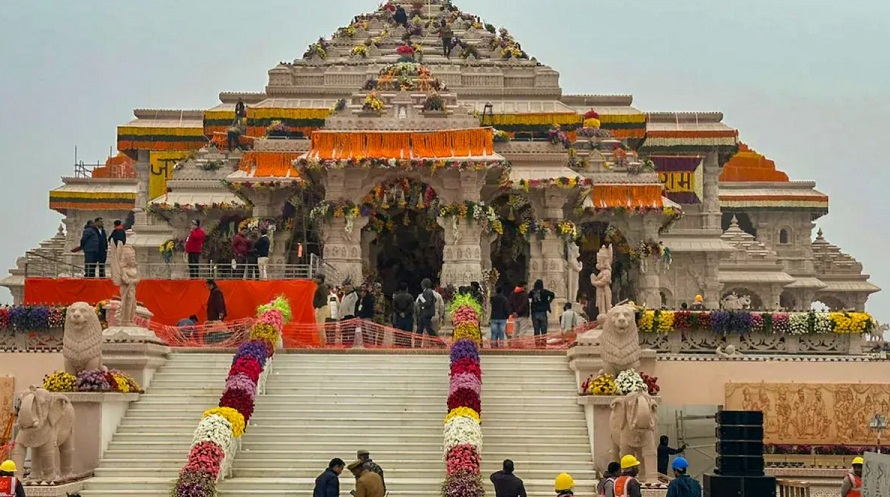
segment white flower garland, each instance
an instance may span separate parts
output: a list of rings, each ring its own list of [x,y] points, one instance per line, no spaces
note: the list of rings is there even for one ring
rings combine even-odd
[[[444,452],[447,453],[452,448],[458,445],[470,444],[475,446],[481,454],[482,447],[482,435],[481,426],[475,419],[462,416],[456,416],[446,423],[444,429],[444,437],[445,443]]]
[[[808,314],[804,313],[800,313],[798,314],[792,314],[789,316],[790,328],[789,332],[793,335],[803,335],[808,333],[809,318]]]
[[[223,449],[225,455],[221,465],[218,481],[220,481],[231,474],[231,470],[235,455],[240,447],[240,441],[234,437],[231,423],[226,419],[219,415],[211,415],[201,420],[194,434],[193,439],[192,447],[200,443],[207,442],[213,443]]]
[[[637,392],[644,392],[649,391],[641,376],[633,369],[629,369],[621,372],[617,377],[615,383],[620,394],[625,395]]]

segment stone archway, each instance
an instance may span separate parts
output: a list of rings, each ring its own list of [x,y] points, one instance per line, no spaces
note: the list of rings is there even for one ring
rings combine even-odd
[[[402,176],[384,182],[371,189],[361,201],[360,210],[369,220],[362,233],[362,249],[367,275],[382,284],[385,295],[390,296],[397,290],[399,283],[404,282],[409,285],[409,291],[415,294],[419,292],[421,281],[427,277],[437,284],[443,263],[444,231],[437,223],[439,199],[437,191],[428,184],[406,176]]]
[[[817,310],[840,311],[846,309],[853,308],[847,302],[836,296],[828,294],[819,294],[812,304],[811,309]]]
[[[529,282],[529,272],[531,252],[528,229],[529,223],[534,222],[533,209],[527,198],[523,195],[515,193],[505,193],[493,199],[491,203],[501,220],[504,233],[492,240],[490,254],[492,268],[498,271],[499,277],[496,285],[508,288],[513,288],[521,282]]]
[[[612,280],[613,304],[636,295],[636,283],[631,276],[631,271],[634,267],[633,260],[633,253],[624,234],[616,227],[606,222],[592,221],[579,224],[579,236],[580,259],[583,264],[583,268],[579,275],[579,292],[581,299],[595,300],[595,290],[591,282],[591,275],[599,273],[596,268],[597,254],[601,247],[606,244],[611,244],[613,248]]]

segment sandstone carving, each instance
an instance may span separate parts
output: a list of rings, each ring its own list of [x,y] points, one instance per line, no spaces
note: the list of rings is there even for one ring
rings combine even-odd
[[[600,272],[595,275],[591,275],[591,284],[595,287],[596,293],[596,302],[599,315],[604,315],[608,313],[612,307],[612,292],[611,288],[612,282],[612,271],[613,253],[611,245],[607,247],[603,246],[597,254],[597,262],[596,267]]]
[[[75,415],[74,407],[65,395],[58,393],[52,393],[42,388],[31,386],[28,390],[22,393],[19,398],[21,405],[16,423],[18,430],[13,451],[13,458],[18,468],[24,468],[26,450],[31,448],[31,480],[51,482],[73,475],[74,438],[73,431]]]
[[[722,359],[734,359],[743,358],[742,354],[737,351],[734,345],[727,345],[726,347],[720,346],[717,348],[715,352],[718,357]]]
[[[66,372],[76,375],[85,370],[98,369],[102,367],[102,345],[103,339],[101,325],[95,311],[90,305],[83,302],[77,302],[67,308],[63,339],[63,348],[64,368]]]
[[[641,350],[639,343],[639,334],[635,318],[635,308],[627,303],[613,308],[608,312],[602,325],[602,333],[600,337],[603,368],[600,373],[615,375],[628,369],[639,369]]]
[[[657,447],[656,443],[657,421],[657,402],[645,392],[637,392],[615,400],[611,403],[610,428],[612,445],[611,460],[617,461],[626,455],[632,455],[641,461],[640,474],[642,480],[656,479],[657,468],[656,463]]]
[[[136,288],[140,279],[136,257],[135,249],[132,245],[113,244],[109,245],[109,261],[113,283],[120,288],[120,306],[118,327],[133,327],[135,322],[137,302],[136,297]]]
[[[578,289],[580,274],[583,269],[583,264],[580,260],[580,250],[578,246],[574,241],[567,244],[567,292],[566,297],[569,302],[575,302],[578,297]]]

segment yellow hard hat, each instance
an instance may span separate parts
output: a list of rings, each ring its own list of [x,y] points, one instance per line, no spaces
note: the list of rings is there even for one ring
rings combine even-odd
[[[17,471],[17,468],[15,462],[11,460],[4,460],[0,466],[0,471],[6,472],[13,473]]]
[[[621,458],[620,465],[622,470],[624,470],[635,467],[640,465],[640,463],[635,456],[631,455],[627,455]]]
[[[562,473],[556,477],[555,482],[555,491],[560,492],[558,491],[571,490],[574,486],[574,482],[573,478],[570,474],[566,473]]]
[[[864,459],[861,457],[855,457],[852,461],[852,465],[863,465],[864,463]]]

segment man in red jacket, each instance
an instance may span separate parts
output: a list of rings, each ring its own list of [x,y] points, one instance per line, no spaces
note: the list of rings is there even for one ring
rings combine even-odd
[[[189,272],[190,279],[197,279],[199,276],[199,268],[200,256],[202,252],[206,237],[205,231],[201,228],[199,219],[192,220],[192,229],[185,243],[185,249],[188,258]]]
[[[247,260],[250,250],[250,241],[248,237],[248,232],[246,228],[242,228],[235,236],[233,240],[233,249],[235,256],[236,264],[235,273],[235,277],[245,277]]]

